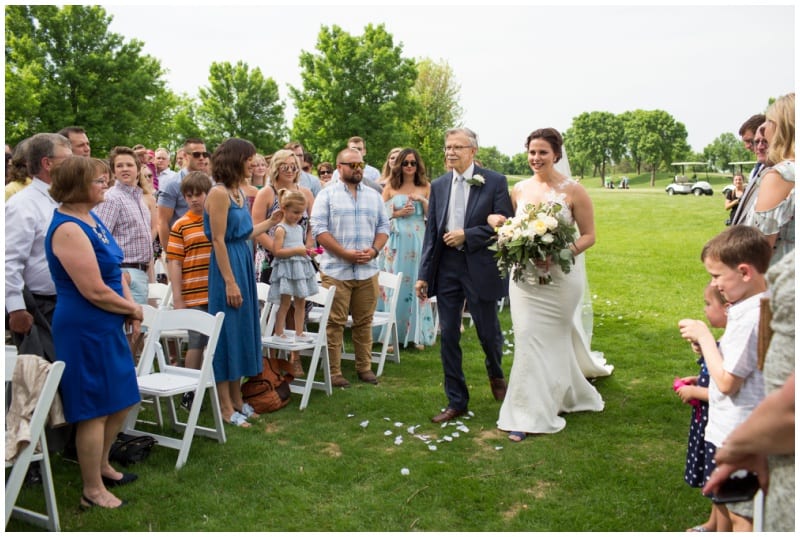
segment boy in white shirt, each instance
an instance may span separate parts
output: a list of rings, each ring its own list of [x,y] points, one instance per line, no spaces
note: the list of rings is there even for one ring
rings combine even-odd
[[[764,379],[757,365],[757,348],[760,306],[760,300],[766,290],[765,272],[768,268],[771,250],[765,237],[757,228],[735,224],[709,241],[703,248],[701,258],[714,284],[730,304],[726,330],[717,347],[713,334],[703,321],[684,319],[678,323],[682,337],[700,346],[710,374],[709,399],[709,417],[705,433],[706,440],[719,448],[730,433],[744,421],[764,396]],[[734,531],[752,531],[752,501],[726,504]]]

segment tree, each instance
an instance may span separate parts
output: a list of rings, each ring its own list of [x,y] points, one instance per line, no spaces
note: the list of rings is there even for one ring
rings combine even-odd
[[[411,90],[411,97],[413,101],[413,114],[407,124],[410,146],[417,148],[425,163],[431,177],[437,177],[444,169],[443,162],[444,158],[442,150],[446,130],[460,125],[462,110],[459,104],[459,95],[460,87],[456,82],[452,69],[446,61],[435,62],[427,58],[419,61],[416,66],[418,73],[415,84]]]
[[[515,154],[511,158],[509,168],[507,173],[515,175],[529,175],[531,171],[527,158],[527,153],[523,152]]]
[[[511,163],[511,158],[502,153],[494,146],[490,146],[488,147],[481,147],[479,148],[475,158],[481,162],[482,167],[497,171],[504,174],[510,173]]]
[[[734,133],[723,133],[710,144],[703,149],[703,159],[719,171],[724,171],[728,169],[728,164],[731,162],[753,161],[753,157],[752,153],[745,149],[743,145]]]
[[[197,110],[197,119],[205,134],[206,141],[213,146],[230,137],[238,137],[248,139],[259,149],[270,152],[284,145],[286,137],[284,110],[285,106],[279,99],[278,84],[271,78],[265,78],[259,68],[250,70],[247,63],[238,60],[235,66],[228,62],[212,62],[209,72],[209,86],[199,89],[200,104]]]
[[[318,161],[333,160],[351,136],[357,135],[366,139],[369,158],[378,166],[384,164],[374,159],[382,158],[398,141],[398,134],[404,137],[404,124],[414,113],[410,91],[418,75],[413,60],[401,58],[402,46],[395,46],[392,38],[383,25],[374,26],[369,23],[361,36],[352,36],[337,26],[320,28],[316,47],[319,53],[302,52],[300,58],[302,89],[293,87],[289,89],[297,110],[292,129],[292,138],[299,140],[310,151],[318,155]]]
[[[651,170],[651,177],[650,186],[655,186],[656,171],[663,165],[668,165],[677,157],[689,153],[690,149],[687,142],[688,134],[684,125],[673,118],[670,114],[661,110],[643,111],[639,110],[636,121],[641,124],[636,128],[640,134],[638,140],[638,146],[642,161],[648,164]]]
[[[87,129],[95,154],[102,154],[114,145],[127,145],[138,142],[137,136],[144,135],[143,119],[161,112],[156,108],[164,103],[166,90],[159,60],[141,53],[143,43],[137,40],[123,41],[122,36],[107,31],[112,18],[99,6],[67,5],[61,8],[51,5],[6,5],[5,19],[6,58],[6,137],[14,143],[37,132],[55,132],[68,125],[80,125]]]
[[[593,111],[595,112],[585,112],[574,118],[572,126],[565,132],[565,140],[568,140],[568,154],[572,165],[573,159],[573,154],[580,160],[586,159],[594,168],[595,173],[599,173],[603,186],[605,182],[606,164],[620,159],[624,151],[624,134],[622,120],[610,112]]]

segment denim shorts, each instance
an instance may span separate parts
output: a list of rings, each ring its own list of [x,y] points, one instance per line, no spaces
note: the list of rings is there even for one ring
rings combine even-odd
[[[129,286],[133,298],[136,303],[144,305],[148,303],[149,283],[148,276],[144,271],[134,268],[122,268],[121,270],[128,273],[132,279]]]

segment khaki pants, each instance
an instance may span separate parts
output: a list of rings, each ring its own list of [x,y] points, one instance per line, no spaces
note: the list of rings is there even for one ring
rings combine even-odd
[[[336,287],[334,298],[326,330],[327,336],[331,375],[341,375],[341,359],[344,328],[349,314],[353,317],[352,336],[355,352],[356,372],[361,373],[371,370],[372,334],[372,321],[379,294],[378,278],[377,274],[367,280],[337,280],[323,274],[321,278],[322,286],[326,288],[332,286]]]

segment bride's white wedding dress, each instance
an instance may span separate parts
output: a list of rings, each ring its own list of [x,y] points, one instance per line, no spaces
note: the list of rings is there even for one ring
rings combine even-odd
[[[585,378],[611,375],[614,366],[606,365],[602,353],[590,351],[590,337],[584,329],[582,310],[586,285],[585,262],[580,254],[570,272],[566,274],[556,265],[550,268],[552,284],[539,284],[536,270],[530,269],[519,282],[510,281],[510,308],[513,328],[515,351],[506,394],[497,424],[500,430],[530,433],[556,433],[567,425],[561,413],[583,411],[602,411],[605,405],[599,393]],[[574,221],[562,194],[551,194],[554,198],[562,203],[564,214]],[[526,203],[520,199],[517,212],[522,211]]]

